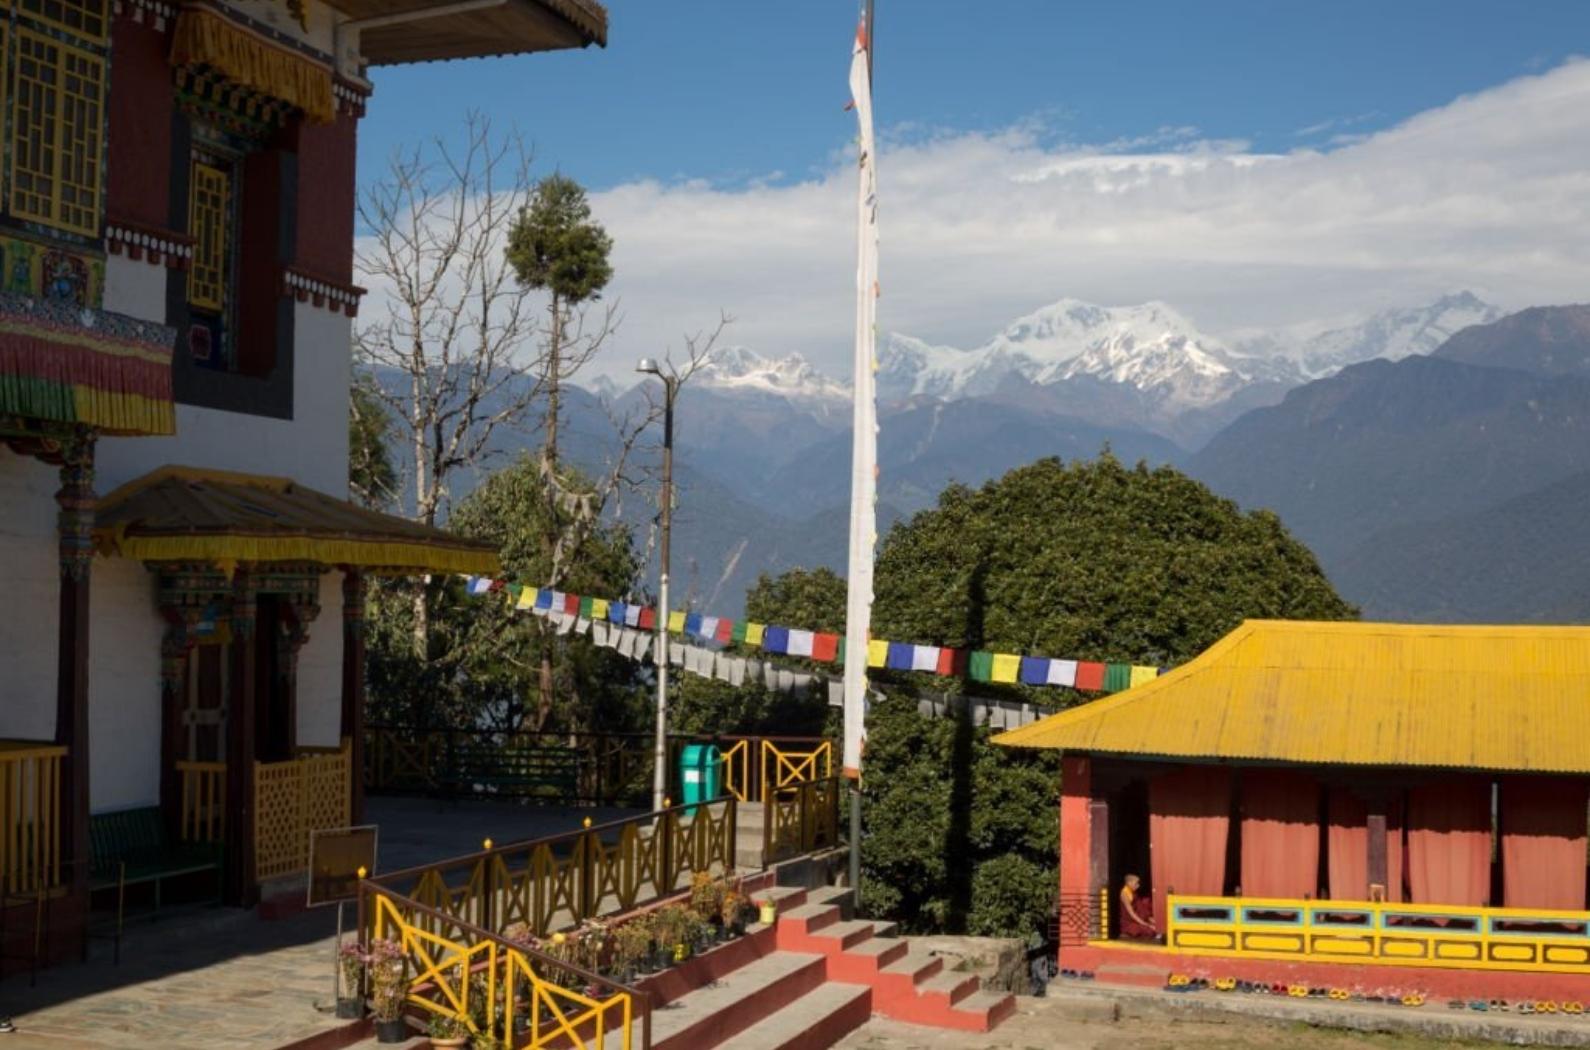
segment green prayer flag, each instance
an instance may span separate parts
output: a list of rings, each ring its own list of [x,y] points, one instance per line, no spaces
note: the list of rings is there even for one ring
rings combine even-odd
[[[1115,692],[1124,690],[1130,687],[1131,671],[1130,665],[1122,663],[1107,663],[1104,681],[1104,692]]]
[[[991,652],[978,650],[970,654],[968,665],[968,674],[971,679],[981,682],[992,682],[993,660],[995,655]]]
[[[747,625],[747,621],[741,620],[735,622],[731,633],[731,641],[735,643],[744,643],[746,639]]]
[[[592,616],[594,598],[588,596],[580,597],[578,615],[589,620]]]

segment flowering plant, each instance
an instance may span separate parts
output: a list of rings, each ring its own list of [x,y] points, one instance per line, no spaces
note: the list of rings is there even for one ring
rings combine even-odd
[[[400,1015],[407,991],[405,979],[406,959],[399,942],[383,939],[371,942],[367,959],[373,1012],[377,1020],[388,1021],[396,1020]]]
[[[342,944],[339,950],[339,966],[342,982],[344,998],[358,998],[361,994],[365,969],[368,961],[368,955],[363,945],[355,941]]]

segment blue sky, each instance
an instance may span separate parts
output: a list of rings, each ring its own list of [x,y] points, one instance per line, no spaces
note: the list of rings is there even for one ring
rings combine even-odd
[[[1160,128],[1194,127],[1207,139],[1242,139],[1260,150],[1281,150],[1386,126],[1410,115],[1590,49],[1590,4],[1579,0],[1428,0],[1300,2],[1237,0],[1109,3],[1068,0],[879,0],[876,101],[882,127],[921,131],[989,129],[1037,119],[1056,140],[1100,144],[1151,136]],[[637,178],[735,180],[812,175],[852,133],[842,109],[849,38],[857,7],[851,0],[667,0],[612,1],[610,46],[583,51],[377,70],[376,97],[361,132],[361,175],[370,178],[393,147],[449,131],[467,108],[479,107],[501,127],[515,124],[534,142],[538,159],[600,189]]]
[[[1590,0],[1335,0],[1331,1],[878,0],[877,110],[882,241],[880,327],[943,345],[974,347],[1023,314],[1066,297],[1113,306],[1163,300],[1217,339],[1338,324],[1467,289],[1504,308],[1590,299],[1590,60]],[[617,0],[609,48],[376,70],[376,93],[361,131],[361,179],[372,179],[394,147],[454,133],[469,108],[484,110],[500,130],[515,124],[534,143],[541,173],[558,168],[593,188],[592,209],[616,239],[612,288],[625,322],[596,367],[614,374],[731,314],[729,340],[775,358],[797,352],[833,375],[845,369],[854,298],[854,117],[844,111],[853,0]]]

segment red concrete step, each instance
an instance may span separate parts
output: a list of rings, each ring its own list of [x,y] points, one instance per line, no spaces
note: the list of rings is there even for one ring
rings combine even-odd
[[[875,935],[836,954],[829,956],[827,973],[830,980],[849,983],[872,984],[883,969],[905,957],[909,950],[908,942],[901,939]]]
[[[871,993],[866,987],[843,984],[825,984],[737,1035],[732,1042],[733,1050],[825,1050],[867,1021],[871,1014]]]
[[[776,927],[780,949],[805,950],[804,941],[818,930],[840,921],[842,917],[840,907],[826,904],[804,904],[787,910],[781,909]]]
[[[810,939],[820,946],[824,954],[834,955],[858,946],[874,937],[873,923],[860,920],[841,920],[823,926],[810,935]]]
[[[942,971],[944,964],[941,957],[908,950],[907,954],[888,964],[878,972],[872,984],[877,991],[891,995],[915,995],[918,984],[935,976]]]
[[[738,1034],[820,987],[824,981],[824,960],[820,955],[785,952],[776,952],[748,964],[654,1012],[652,1020],[652,1050],[697,1050],[738,1042]]]

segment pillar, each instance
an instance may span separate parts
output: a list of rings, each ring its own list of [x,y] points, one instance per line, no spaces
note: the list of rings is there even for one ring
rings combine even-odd
[[[255,877],[255,849],[256,673],[256,591],[248,569],[240,566],[233,575],[231,629],[232,633],[226,779],[227,837],[225,855],[225,903],[249,908],[258,900],[258,887]]]
[[[344,641],[342,657],[341,717],[341,737],[350,743],[350,823],[357,825],[362,822],[364,813],[365,743],[365,630],[364,579],[358,570],[350,568],[344,572],[342,587]]]
[[[60,488],[55,497],[58,507],[58,545],[61,582],[58,608],[58,654],[56,743],[67,747],[60,783],[61,833],[67,856],[72,860],[70,879],[74,891],[86,891],[90,781],[88,689],[90,589],[91,566],[94,552],[92,531],[98,499],[93,489],[95,434],[83,429],[61,444]]]
[[[169,840],[174,842],[180,839],[182,788],[177,763],[187,757],[187,743],[182,722],[182,713],[185,706],[186,662],[189,649],[187,623],[180,616],[167,613],[168,623],[162,642],[160,767],[160,805]]]
[[[1091,822],[1092,779],[1090,758],[1085,755],[1065,754],[1062,760],[1060,819],[1059,897],[1061,912],[1061,941],[1066,942],[1074,938],[1083,940],[1096,935],[1096,895],[1091,884],[1092,833]]]
[[[1366,819],[1367,845],[1367,873],[1370,886],[1380,886],[1386,895],[1383,899],[1393,899],[1388,878],[1388,836],[1387,807],[1384,794],[1378,794],[1369,801]]]

